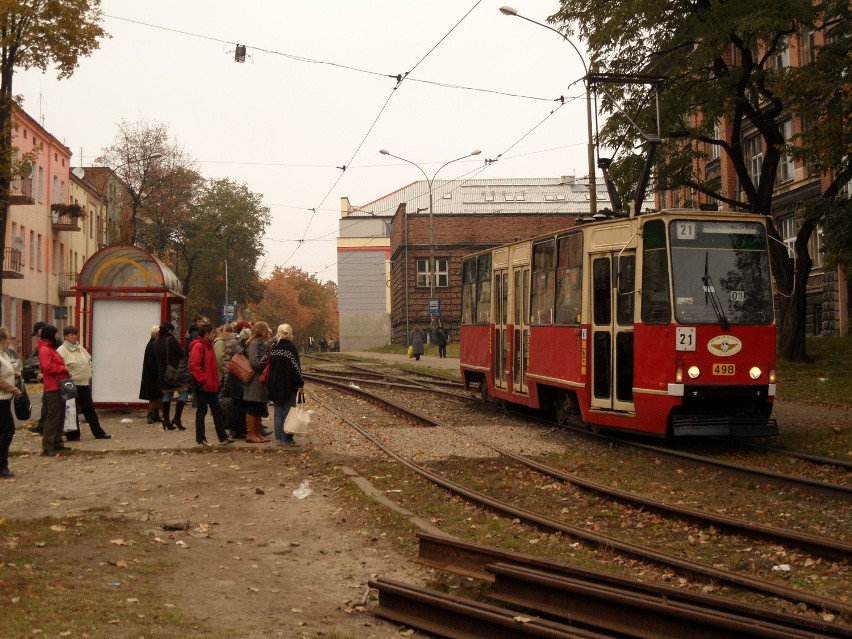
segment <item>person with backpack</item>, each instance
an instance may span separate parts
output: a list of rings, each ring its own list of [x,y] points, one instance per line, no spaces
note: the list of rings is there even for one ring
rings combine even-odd
[[[211,445],[206,441],[205,418],[209,407],[220,444],[225,445],[232,444],[235,440],[226,433],[224,426],[224,417],[218,400],[219,378],[216,355],[212,345],[215,335],[213,327],[208,323],[204,323],[199,328],[199,336],[190,344],[188,369],[197,384],[194,393],[197,403],[197,409],[195,419],[196,443],[206,447]]]

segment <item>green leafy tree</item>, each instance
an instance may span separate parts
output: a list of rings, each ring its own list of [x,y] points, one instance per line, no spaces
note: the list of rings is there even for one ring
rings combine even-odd
[[[242,307],[261,298],[264,291],[257,267],[264,252],[262,239],[270,220],[269,208],[262,204],[262,196],[249,190],[246,185],[227,179],[209,179],[201,182],[193,196],[188,215],[175,224],[169,250],[173,267],[183,282],[188,307],[207,316],[214,322],[219,317],[221,304],[225,301],[226,263],[228,279],[228,296]]]
[[[12,114],[16,104],[13,88],[14,69],[38,69],[45,71],[51,66],[55,68],[60,79],[70,77],[78,65],[78,59],[91,55],[99,46],[99,40],[107,35],[100,25],[101,17],[100,0],[0,0],[0,249],[5,249],[10,183],[15,176],[12,143]],[[0,271],[2,269],[5,250],[0,250]],[[0,278],[0,297],[2,297],[2,278]]]
[[[252,319],[267,321],[274,331],[278,324],[289,323],[293,328],[297,343],[301,344],[310,336],[317,338],[324,335],[328,338],[337,337],[339,329],[337,286],[334,282],[321,283],[316,278],[295,267],[276,267],[265,283],[263,299],[251,306]]]
[[[656,188],[687,187],[736,209],[771,215],[778,168],[786,154],[807,161],[810,170],[820,176],[818,201],[808,204],[795,241],[796,261],[790,259],[782,243],[771,242],[771,261],[779,295],[779,355],[792,360],[805,358],[806,283],[813,263],[806,247],[817,225],[829,215],[848,216],[848,198],[843,197],[843,186],[852,178],[849,89],[852,66],[850,51],[850,6],[848,0],[788,0],[784,2],[745,0],[736,3],[717,0],[630,0],[614,3],[603,0],[561,0],[561,9],[549,20],[587,41],[592,69],[612,73],[653,74],[665,77],[660,104],[662,143],[655,169]],[[644,131],[655,131],[655,108],[644,87],[609,85],[600,106],[612,115],[601,133],[601,141],[610,148],[638,146],[642,141],[627,115]],[[732,194],[699,170],[714,149],[730,160],[740,189]],[[815,34],[812,59],[802,59],[800,68],[790,68],[784,61],[791,38],[806,37]],[[745,148],[746,134],[757,133],[763,146],[762,164],[756,173]],[[806,132],[785,139],[783,126],[791,117],[809,123]]]

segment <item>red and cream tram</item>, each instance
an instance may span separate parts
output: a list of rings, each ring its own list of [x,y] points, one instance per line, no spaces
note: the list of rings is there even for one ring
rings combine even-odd
[[[767,243],[766,218],[752,214],[677,209],[631,217],[607,218],[472,255],[464,259],[460,368],[467,388],[477,388],[483,397],[553,411],[558,421],[665,436],[705,435],[762,436],[777,435],[777,424],[770,417],[775,393],[776,343],[772,287]]]

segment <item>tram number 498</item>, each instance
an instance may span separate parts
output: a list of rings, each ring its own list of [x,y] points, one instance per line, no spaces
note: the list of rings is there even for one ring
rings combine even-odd
[[[713,375],[718,375],[731,376],[735,375],[735,364],[723,364],[717,363],[713,364],[712,371]]]

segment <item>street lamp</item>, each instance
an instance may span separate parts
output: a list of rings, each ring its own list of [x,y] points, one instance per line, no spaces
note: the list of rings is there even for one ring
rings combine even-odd
[[[426,179],[429,192],[428,218],[429,234],[429,270],[430,300],[434,299],[435,273],[435,251],[433,217],[433,183],[438,174],[443,168],[452,163],[480,154],[482,150],[476,149],[465,155],[446,162],[438,168],[430,179],[423,168],[418,164],[405,158],[395,155],[386,149],[381,149],[380,153],[403,161],[412,165],[419,169]],[[434,317],[430,314],[430,327],[434,322]],[[407,237],[406,239],[406,250],[407,248]]]
[[[519,18],[550,30],[558,34],[572,47],[579,57],[585,71],[586,89],[587,124],[588,144],[588,166],[590,201],[590,214],[594,215],[597,211],[595,164],[591,96],[591,85],[588,67],[583,56],[577,47],[566,35],[550,26],[536,21],[519,14],[513,7],[503,6],[498,9],[502,14]]]

